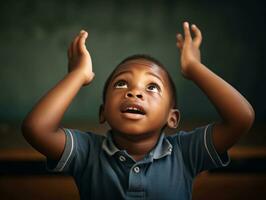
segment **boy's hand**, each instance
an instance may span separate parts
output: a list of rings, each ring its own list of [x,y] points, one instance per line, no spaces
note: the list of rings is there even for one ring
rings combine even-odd
[[[86,48],[85,43],[88,34],[86,31],[82,30],[75,38],[72,42],[68,50],[68,71],[70,72],[75,71],[79,71],[82,75],[84,78],[84,84],[82,85],[86,85],[90,83],[93,79],[95,74],[93,73],[92,68],[92,64],[90,55]]]
[[[184,21],[183,25],[184,33],[184,39],[183,36],[179,33],[178,32],[176,36],[177,40],[177,47],[179,48],[181,56],[180,60],[181,62],[181,71],[184,77],[190,79],[190,72],[194,69],[192,68],[196,67],[200,65],[197,65],[201,63],[200,55],[200,51],[199,48],[202,40],[202,36],[200,30],[194,24],[190,27],[195,35],[193,39],[190,32],[189,23]]]

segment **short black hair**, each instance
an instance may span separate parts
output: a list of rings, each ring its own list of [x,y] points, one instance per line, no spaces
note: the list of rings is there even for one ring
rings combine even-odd
[[[167,75],[170,83],[171,93],[172,91],[172,96],[173,108],[177,108],[178,107],[177,102],[177,94],[175,85],[168,71],[165,67],[160,61],[153,57],[149,55],[145,54],[134,54],[136,55],[132,55],[126,58],[119,63],[112,72],[107,79],[104,85],[103,93],[102,98],[104,104],[106,100],[106,92],[112,78],[114,74],[118,68],[120,66],[128,61],[133,60],[142,59],[147,60],[153,63],[154,63],[162,69]]]

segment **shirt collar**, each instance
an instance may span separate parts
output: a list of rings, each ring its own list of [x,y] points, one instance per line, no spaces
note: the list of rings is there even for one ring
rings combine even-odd
[[[153,153],[153,158],[155,159],[159,159],[163,157],[171,154],[172,152],[172,145],[166,137],[164,133],[164,131],[160,136],[160,137],[154,149],[151,152],[151,156]]]
[[[155,147],[155,148],[152,149],[149,154],[153,159],[159,159],[163,157],[171,154],[172,150],[172,146],[168,139],[166,137],[164,133],[162,133],[159,138]],[[104,140],[102,144],[102,148],[108,155],[112,156],[117,152],[122,151],[116,147],[113,141],[111,131],[108,131],[107,136]]]
[[[107,136],[103,141],[102,146],[103,150],[105,150],[108,155],[113,156],[116,152],[120,151],[115,145],[112,139],[112,136],[111,131],[109,131],[107,132]]]

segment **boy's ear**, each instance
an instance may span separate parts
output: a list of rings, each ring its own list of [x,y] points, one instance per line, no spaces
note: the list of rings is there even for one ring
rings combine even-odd
[[[180,120],[180,113],[178,109],[171,109],[167,122],[168,127],[171,128],[177,128]]]
[[[105,122],[104,111],[104,106],[105,105],[101,104],[99,110],[99,123],[101,123],[101,124]]]

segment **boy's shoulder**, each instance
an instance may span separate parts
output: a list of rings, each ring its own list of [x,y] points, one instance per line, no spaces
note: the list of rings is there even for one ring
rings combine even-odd
[[[171,134],[167,134],[166,137],[172,145],[177,146],[180,148],[186,148],[190,146],[191,148],[197,144],[200,143],[205,144],[207,142],[212,142],[211,140],[209,141],[209,138],[211,138],[212,132],[212,124],[208,124],[206,125],[197,127],[190,130],[180,130],[176,132]]]
[[[196,127],[189,130],[179,130],[173,133],[169,134],[166,135],[167,139],[173,139],[185,137],[188,137],[192,135],[196,135],[201,133],[205,133],[210,130],[207,129],[211,129],[212,124],[208,124],[208,125]]]
[[[85,131],[80,129],[72,128],[63,128],[64,132],[66,133],[73,134],[77,134],[78,136],[85,137],[90,137],[101,138],[105,138],[106,136],[106,134],[98,133],[88,130]]]
[[[106,136],[105,134],[96,133],[91,131],[85,131],[78,129],[65,128],[63,129],[67,137],[76,142],[81,143],[81,144],[85,142],[86,143],[102,143]]]

